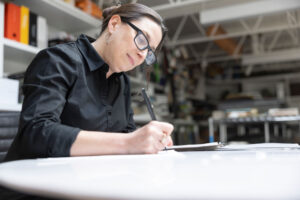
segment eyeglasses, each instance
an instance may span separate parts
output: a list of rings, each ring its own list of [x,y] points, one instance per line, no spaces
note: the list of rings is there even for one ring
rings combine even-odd
[[[154,52],[149,45],[148,39],[147,38],[143,32],[137,27],[135,25],[128,21],[123,21],[126,23],[130,26],[135,30],[137,31],[137,33],[134,39],[135,44],[139,50],[143,50],[148,49],[147,55],[145,59],[147,65],[151,65],[156,62],[156,56]]]

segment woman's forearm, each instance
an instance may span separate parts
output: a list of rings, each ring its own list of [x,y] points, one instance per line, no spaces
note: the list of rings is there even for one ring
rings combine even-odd
[[[128,134],[116,133],[98,132],[90,131],[80,131],[70,150],[70,155],[73,156],[81,156],[102,155],[125,154],[127,154],[128,144],[128,140],[129,136]]]
[[[173,130],[173,125],[168,123],[155,121],[151,121],[151,122],[133,132],[128,134],[118,133],[97,132],[89,131],[80,131],[70,150],[70,156],[106,155],[121,154],[148,154],[157,153],[162,150],[166,146],[172,145],[171,133]]]

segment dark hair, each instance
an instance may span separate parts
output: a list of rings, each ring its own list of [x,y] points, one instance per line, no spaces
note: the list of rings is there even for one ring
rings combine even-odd
[[[162,39],[160,43],[157,48],[158,51],[161,48],[163,40],[166,34],[167,30],[166,26],[164,25],[163,20],[159,14],[157,12],[150,8],[144,5],[136,3],[130,3],[119,6],[114,6],[107,8],[103,10],[103,20],[102,27],[100,35],[105,31],[108,25],[109,21],[113,15],[118,15],[121,17],[122,21],[127,21],[131,22],[132,21],[141,19],[143,17],[147,17],[151,19],[159,25],[160,25],[162,32]]]

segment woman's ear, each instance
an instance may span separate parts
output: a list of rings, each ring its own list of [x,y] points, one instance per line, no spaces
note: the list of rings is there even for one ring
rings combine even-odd
[[[117,30],[120,26],[122,22],[121,19],[122,18],[118,15],[113,15],[109,21],[108,26],[108,32],[111,34]]]

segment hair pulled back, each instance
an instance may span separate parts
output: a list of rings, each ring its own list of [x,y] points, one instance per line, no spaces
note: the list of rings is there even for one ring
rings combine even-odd
[[[112,16],[114,15],[118,15],[120,16],[122,21],[129,21],[129,22],[133,21],[138,20],[144,17],[148,17],[156,23],[161,27],[163,37],[157,49],[160,49],[161,47],[162,42],[167,31],[167,29],[165,26],[161,17],[157,12],[150,8],[144,5],[137,3],[129,3],[124,5],[114,6],[110,7],[103,10],[103,21],[101,30],[100,35],[105,31]]]

